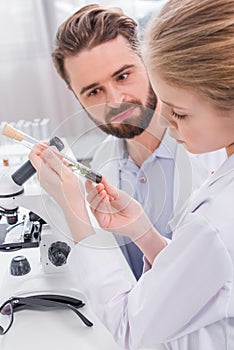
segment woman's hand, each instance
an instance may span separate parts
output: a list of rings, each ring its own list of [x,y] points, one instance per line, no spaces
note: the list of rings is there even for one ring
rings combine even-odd
[[[30,154],[29,158],[37,172],[40,183],[42,187],[59,205],[62,209],[69,225],[75,241],[77,242],[91,234],[94,233],[90,222],[85,203],[84,187],[77,177],[62,159],[58,152],[53,146],[46,149],[42,149],[39,144]]]
[[[90,204],[91,210],[99,224],[104,229],[116,233],[128,236],[135,241],[147,232],[152,227],[151,223],[140,204],[123,191],[119,190],[107,183],[107,182],[104,178],[102,182],[94,187],[91,181],[86,181],[87,200]]]
[[[151,265],[161,250],[165,248],[167,244],[166,240],[160,235],[151,223],[140,204],[123,191],[119,190],[107,183],[106,179],[103,179],[102,183],[97,185],[95,188],[91,181],[86,181],[87,200],[90,204],[91,210],[100,225],[103,229],[130,237],[141,250]]]
[[[71,169],[64,163],[56,148],[53,146],[46,149],[41,149],[39,144],[34,150],[30,153],[29,158],[37,172],[40,183],[47,193],[51,195],[59,205],[63,208],[70,207],[73,202],[73,197],[75,200],[75,192],[77,196],[76,198],[78,201],[81,196],[82,198],[82,204],[84,201],[84,190],[77,177],[73,173]]]

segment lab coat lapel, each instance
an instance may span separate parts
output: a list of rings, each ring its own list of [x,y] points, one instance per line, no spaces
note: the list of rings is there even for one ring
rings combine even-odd
[[[182,145],[177,145],[176,150],[175,160],[174,177],[174,185],[173,202],[174,212],[172,220],[168,223],[172,230],[173,230],[177,223],[183,210],[186,206],[189,198],[191,194],[193,186],[193,175],[190,157]]]

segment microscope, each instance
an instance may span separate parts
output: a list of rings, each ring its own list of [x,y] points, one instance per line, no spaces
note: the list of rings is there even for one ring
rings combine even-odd
[[[13,257],[5,275],[5,284],[10,292],[14,294],[19,293],[44,292],[57,293],[64,294],[76,297],[81,297],[77,289],[75,278],[67,263],[68,258],[74,245],[71,233],[61,209],[53,199],[41,189],[39,185],[22,186],[36,172],[29,160],[18,169],[11,175],[6,173],[1,177],[0,186],[0,220],[3,216],[6,223],[6,237],[11,229],[21,226],[20,240],[12,242],[5,241],[0,243],[0,250],[1,254],[9,254]],[[28,256],[18,255],[21,249],[25,252],[34,250],[35,252],[39,250],[39,260],[37,254],[32,253],[30,257],[35,257],[36,261],[31,264],[27,257]],[[55,137],[50,140],[50,145],[55,145],[60,152],[64,146],[59,137]],[[29,212],[24,216],[22,221],[18,222],[19,208],[24,208]],[[17,253],[17,256],[13,256],[13,253]]]

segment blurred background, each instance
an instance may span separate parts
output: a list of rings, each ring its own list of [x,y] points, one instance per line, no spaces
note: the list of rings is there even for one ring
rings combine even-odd
[[[121,7],[125,13],[137,20],[142,31],[151,14],[159,9],[164,0],[128,0],[98,1],[64,0],[1,0],[0,5],[0,120],[1,126],[6,122],[25,127],[27,131],[36,136],[44,138],[48,132],[66,137],[71,141],[80,137],[87,137],[87,130],[91,130],[92,138],[90,142],[97,143],[96,137],[100,139],[105,136],[101,131],[97,130],[84,114],[73,94],[67,90],[65,84],[56,72],[52,62],[51,55],[58,26],[68,17],[82,6],[92,3],[99,3],[106,6]],[[74,150],[78,159],[84,157],[85,145]],[[41,135],[37,134],[41,127]]]

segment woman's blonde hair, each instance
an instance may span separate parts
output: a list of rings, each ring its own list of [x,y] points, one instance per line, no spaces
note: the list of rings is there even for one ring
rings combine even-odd
[[[160,71],[160,76],[168,83],[172,85],[195,90],[199,94],[207,97],[220,108],[225,109],[234,109],[234,0],[169,0],[162,9],[158,16],[152,19],[145,37],[145,61],[149,68],[149,72],[153,75],[154,70]]]

